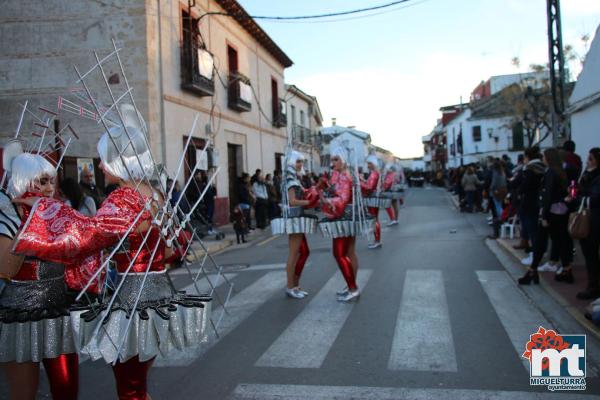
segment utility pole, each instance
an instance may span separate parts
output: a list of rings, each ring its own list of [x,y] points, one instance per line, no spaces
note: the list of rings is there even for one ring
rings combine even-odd
[[[565,110],[566,85],[565,81],[566,77],[562,40],[561,17],[560,12],[560,0],[547,0],[548,41],[549,55],[550,79],[553,104],[552,124],[553,130],[552,134],[553,140],[553,145],[559,145],[558,141],[569,136],[567,123],[564,112]]]

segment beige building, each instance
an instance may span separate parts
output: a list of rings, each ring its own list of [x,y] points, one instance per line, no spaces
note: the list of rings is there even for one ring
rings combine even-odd
[[[89,50],[96,49],[102,57],[110,51],[113,37],[121,48],[129,83],[133,86],[136,102],[147,123],[152,147],[158,161],[164,163],[170,173],[174,173],[195,114],[200,113],[198,126],[193,135],[195,147],[200,148],[210,142],[209,165],[222,167],[217,181],[217,221],[226,222],[230,205],[236,201],[237,178],[243,171],[252,173],[258,168],[270,173],[277,167],[286,143],[286,107],[282,100],[285,95],[284,69],[292,65],[292,61],[235,0],[198,0],[190,11],[187,1],[108,0],[101,2],[86,0],[75,1],[49,0],[41,7],[33,7],[29,1],[5,0],[0,18],[0,115],[2,143],[11,136],[18,119],[18,104],[27,99],[34,105],[54,106],[58,95],[68,96],[76,85],[72,64],[84,70],[94,62]],[[103,131],[96,123],[83,121],[61,113],[58,118],[63,125],[71,120],[81,139],[73,143],[66,152],[64,174],[76,174],[77,159],[95,157],[95,143]],[[109,70],[116,90],[124,83],[116,70]],[[189,165],[195,165],[197,150],[192,148],[186,156]],[[96,170],[97,180],[102,183],[101,174]],[[228,15],[203,15],[208,12]]]
[[[287,131],[289,136],[292,137],[294,148],[302,152],[307,159],[306,170],[317,173],[320,172],[320,137],[321,139],[320,130],[322,127],[322,115],[316,97],[307,94],[294,85],[286,85],[287,123]]]

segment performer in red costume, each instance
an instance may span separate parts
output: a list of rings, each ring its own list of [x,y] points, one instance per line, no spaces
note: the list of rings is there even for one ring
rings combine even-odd
[[[315,187],[304,189],[300,182],[299,177],[304,174],[304,157],[300,152],[293,150],[286,155],[286,170],[282,185],[282,216],[271,221],[272,234],[288,234],[289,253],[286,264],[287,278],[287,286],[285,292],[288,297],[296,299],[302,299],[309,293],[301,289],[299,282],[305,264],[310,253],[307,240],[305,235],[315,233],[317,221],[317,217],[313,214],[306,213],[306,209],[313,208],[318,204],[319,196]]]
[[[353,178],[347,166],[348,153],[342,148],[333,148],[331,155],[333,170],[328,183],[328,188],[322,199],[322,210],[326,218],[319,222],[319,227],[324,236],[333,238],[333,254],[347,285],[346,289],[338,293],[338,301],[349,302],[359,298],[360,292],[356,282],[356,273],[358,266],[355,250],[356,235],[359,231],[360,219],[353,206]]]
[[[15,244],[15,253],[57,262],[81,260],[111,246],[120,245],[114,257],[119,275],[118,293],[99,304],[86,305],[70,312],[79,350],[94,359],[102,358],[109,363],[114,363],[113,369],[119,399],[147,400],[147,374],[157,354],[167,355],[170,350],[197,346],[202,343],[210,309],[210,298],[186,295],[173,290],[168,280],[164,262],[168,254],[161,231],[162,196],[153,190],[148,181],[155,169],[142,129],[129,116],[133,107],[129,105],[121,105],[121,113],[126,116],[124,125],[112,128],[100,138],[98,149],[106,183],[120,185],[102,204],[95,217],[85,217],[62,203],[49,199],[39,199]]]
[[[3,191],[0,195],[0,256],[3,262],[0,268],[0,278],[4,279],[5,287],[0,293],[0,362],[6,373],[11,399],[36,399],[39,380],[39,363],[43,362],[53,399],[76,399],[78,392],[78,361],[68,309],[69,305],[63,265],[44,261],[34,257],[22,257],[11,253],[13,241],[21,225],[29,216],[31,209],[25,205],[15,206]],[[40,155],[23,153],[4,163],[10,165],[11,173],[8,190],[14,200],[42,197],[49,198],[54,196],[56,171],[54,167]]]
[[[390,164],[387,169],[383,184],[383,196],[391,198],[391,205],[385,209],[390,220],[387,225],[389,226],[398,225],[397,217],[398,218],[397,202],[399,198],[400,192],[396,191],[398,179],[398,175],[396,171],[396,165]]]
[[[369,155],[366,160],[368,169],[370,170],[367,180],[361,179],[360,183],[362,194],[365,200],[369,214],[375,218],[374,237],[374,241],[368,245],[368,248],[373,249],[381,247],[381,229],[378,217],[380,207],[386,208],[387,203],[391,204],[391,202],[386,199],[379,197],[379,192],[380,174],[378,169],[379,165],[379,159],[374,155]]]

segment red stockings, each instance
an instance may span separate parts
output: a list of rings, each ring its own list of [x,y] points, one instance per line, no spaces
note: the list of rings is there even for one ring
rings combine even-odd
[[[370,214],[375,217],[375,227],[374,231],[375,241],[377,243],[379,243],[381,238],[381,231],[380,224],[378,218],[379,208],[373,207],[369,207],[367,208],[369,213]]]
[[[77,353],[70,353],[61,355],[55,358],[47,359],[43,359],[43,364],[48,378],[53,399],[58,400],[76,400],[78,395],[78,357]]]
[[[310,254],[310,252],[306,238],[307,237],[303,234],[302,241],[299,248],[299,256],[295,266],[295,277],[299,280],[303,270],[305,264]]]
[[[349,247],[350,242],[352,238],[350,237],[343,237],[339,238],[333,238],[333,254],[338,264],[340,270],[345,280],[350,291],[354,291],[357,289],[355,273],[353,268],[352,263],[348,255]]]
[[[140,362],[138,356],[136,356],[124,362],[117,362],[112,368],[116,380],[117,390],[119,400],[146,400],[147,396],[147,376],[155,358],[144,362]]]
[[[394,221],[396,219],[395,216],[395,212],[393,208],[392,207],[388,207],[387,209],[386,207],[386,211],[390,220],[390,221]]]

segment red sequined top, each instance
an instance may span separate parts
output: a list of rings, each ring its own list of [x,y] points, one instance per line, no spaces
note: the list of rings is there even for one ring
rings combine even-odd
[[[326,217],[331,219],[340,218],[344,215],[344,211],[347,205],[352,204],[352,178],[349,171],[345,170],[341,172],[335,171],[334,170],[329,181],[329,194],[328,199],[331,204],[325,202],[322,207],[322,210]]]
[[[396,173],[393,171],[388,171],[384,179],[383,186],[383,190],[385,191],[389,191],[395,183],[396,181]]]
[[[361,187],[361,191],[363,196],[370,196],[376,192],[380,176],[378,170],[372,170],[369,175],[367,181],[361,181],[360,185]]]
[[[135,256],[142,243],[145,233],[135,232],[136,227],[143,222],[151,223],[153,217],[145,207],[147,200],[137,191],[128,187],[123,187],[112,192],[103,203],[95,217],[84,216],[64,203],[52,199],[42,198],[35,205],[14,246],[15,253],[59,263],[79,264],[88,261],[91,256],[99,255],[100,250],[116,245],[129,228],[133,225],[136,218],[141,212],[140,216],[124,244],[125,249],[115,256],[118,271],[123,272]],[[150,271],[164,270],[165,245],[159,234],[158,229],[153,228],[146,243],[135,260],[130,272],[145,272],[155,247],[156,251]],[[72,279],[79,279],[73,273]]]

